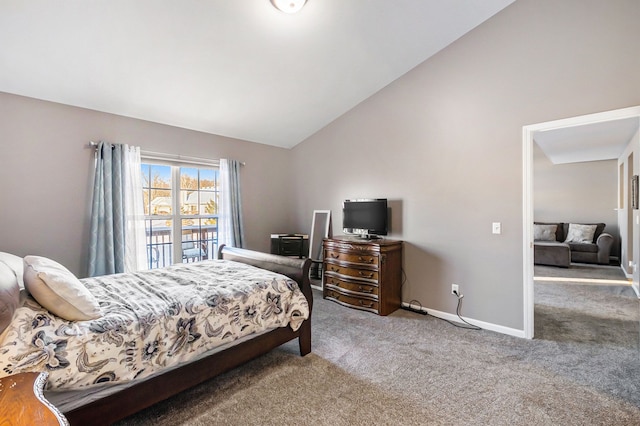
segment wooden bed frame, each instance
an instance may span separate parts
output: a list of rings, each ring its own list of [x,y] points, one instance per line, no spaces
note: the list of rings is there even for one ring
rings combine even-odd
[[[311,351],[311,315],[296,332],[289,327],[279,328],[197,361],[170,371],[98,400],[64,413],[71,425],[95,425],[110,424],[130,415],[254,359],[289,341],[299,338],[300,355],[304,356]],[[286,275],[296,281],[308,301],[311,311],[313,300],[309,279],[309,268],[311,263],[310,259],[296,259],[248,250],[221,246],[218,252],[218,258],[241,262]]]

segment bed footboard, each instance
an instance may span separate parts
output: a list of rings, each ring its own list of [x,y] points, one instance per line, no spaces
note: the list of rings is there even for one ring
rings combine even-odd
[[[297,282],[308,302],[311,316],[313,301],[313,297],[309,277],[309,270],[312,263],[310,259],[300,259],[281,256],[221,245],[218,252],[218,259],[225,259],[244,263],[285,275]],[[299,339],[300,353],[303,356],[311,352],[311,317],[304,322],[299,330]]]
[[[297,282],[301,290],[309,302],[310,310],[312,307],[313,300],[309,277],[309,270],[312,263],[310,259],[305,259],[291,258],[278,255],[264,253],[245,249],[235,248],[223,245],[218,249],[218,259],[224,259],[240,262],[285,275]]]

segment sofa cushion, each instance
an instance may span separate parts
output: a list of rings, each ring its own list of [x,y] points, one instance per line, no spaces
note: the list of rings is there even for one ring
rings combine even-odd
[[[556,234],[558,228],[557,224],[534,224],[534,241],[557,241]]]
[[[596,244],[590,243],[568,243],[572,252],[594,253],[598,253],[598,247]]]
[[[561,242],[556,242],[542,241],[534,243],[534,264],[565,267],[569,267],[571,260],[571,254],[569,245]]]
[[[555,241],[562,242],[564,242],[565,231],[564,230],[563,223],[554,223],[538,222],[534,222],[534,240],[535,238],[535,225],[552,225],[556,226],[556,228]]]
[[[596,243],[596,241],[601,234],[603,233],[606,226],[604,223],[599,223],[594,225],[596,225],[596,230],[594,236],[593,242]]]
[[[580,224],[570,223],[565,241],[567,243],[593,243],[596,229],[597,225],[585,224]]]

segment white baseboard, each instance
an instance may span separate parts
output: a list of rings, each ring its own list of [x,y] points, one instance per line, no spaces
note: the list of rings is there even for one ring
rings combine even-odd
[[[472,319],[462,316],[464,320],[483,329],[500,333],[516,337],[525,338],[525,334],[524,330],[520,330]],[[418,307],[404,301],[401,306],[419,310],[435,317],[458,323],[465,325],[460,320],[457,315],[422,307]]]

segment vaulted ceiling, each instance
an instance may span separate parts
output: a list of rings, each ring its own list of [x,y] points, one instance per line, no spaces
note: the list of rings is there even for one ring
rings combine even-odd
[[[310,0],[298,14],[289,15],[276,10],[268,0],[28,0],[1,0],[0,5],[0,91],[287,148],[294,146],[510,4],[515,0]]]

